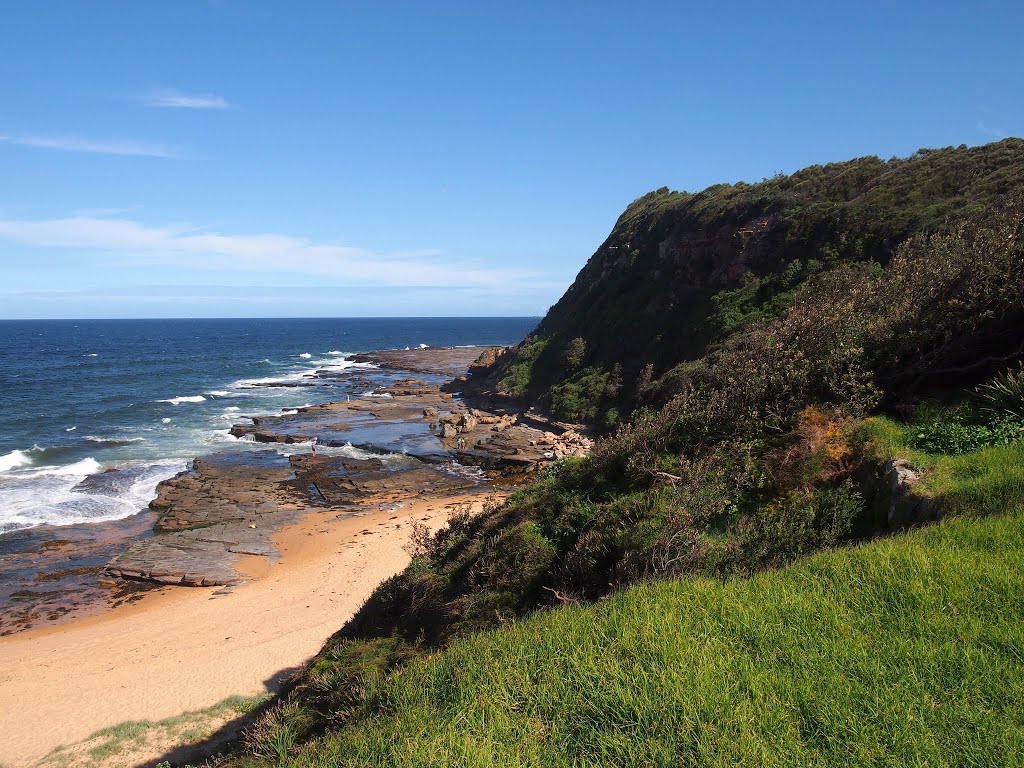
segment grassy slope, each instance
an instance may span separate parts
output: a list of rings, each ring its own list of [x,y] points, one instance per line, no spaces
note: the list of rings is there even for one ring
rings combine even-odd
[[[1024,747],[1024,569],[1024,443],[957,457],[939,457],[907,452],[893,423],[874,419],[865,432],[878,443],[931,468],[926,490],[954,517],[927,529],[815,556],[785,569],[724,581],[690,577],[631,588],[596,606],[550,610],[496,631],[457,641],[447,650],[389,677],[369,679],[363,709],[351,726],[329,735],[286,762],[291,765],[565,765],[1018,765]]]
[[[777,317],[739,322],[709,356],[666,373],[659,385],[672,398],[619,432],[583,461],[565,462],[497,510],[457,523],[427,543],[408,571],[385,583],[259,722],[230,760],[231,766],[278,764],[410,764],[421,763],[602,763],[602,745],[616,745],[644,763],[643,749],[663,750],[669,762],[687,757],[707,739],[709,750],[748,749],[753,764],[761,748],[789,764],[814,763],[815,750],[864,750],[883,763],[924,764],[919,753],[945,738],[961,759],[974,752],[968,733],[997,754],[1007,741],[989,731],[952,728],[947,721],[907,721],[926,682],[965,687],[964,697],[935,694],[938,714],[962,725],[978,715],[971,682],[987,675],[1006,684],[1020,637],[1002,642],[1003,616],[1020,619],[1016,582],[988,610],[969,582],[970,568],[995,574],[1018,559],[1024,461],[1020,444],[962,457],[930,456],[907,449],[908,430],[878,418],[860,430],[875,449],[862,452],[844,429],[882,403],[912,406],[928,376],[941,378],[950,400],[1021,355],[1024,201],[1010,200],[937,236],[904,242],[884,267],[825,264]],[[864,470],[896,454],[931,471],[926,485],[948,517],[1011,514],[1010,527],[978,535],[970,527],[995,523],[956,523],[945,546],[922,533],[743,580],[739,578],[872,533],[885,524],[877,494],[856,485]],[[528,615],[559,600],[597,601],[651,576],[676,577],[662,586],[643,586],[593,608]],[[999,711],[1013,692],[988,682],[977,690],[994,691],[992,722],[1011,727]],[[607,651],[631,635],[651,644],[633,660]],[[981,154],[1010,152],[1024,163],[1024,141],[981,149]],[[970,549],[979,536],[997,543],[986,562]],[[948,637],[962,636],[969,661],[958,665]],[[806,698],[818,674],[826,697]],[[657,709],[662,702],[676,702],[664,719]],[[714,731],[687,725],[714,720]],[[995,653],[991,668],[975,656]],[[946,589],[948,603],[928,602]],[[971,381],[949,380],[960,369]],[[870,225],[878,211],[861,210]],[[959,546],[966,558],[946,556]],[[966,157],[951,149],[945,160]]]

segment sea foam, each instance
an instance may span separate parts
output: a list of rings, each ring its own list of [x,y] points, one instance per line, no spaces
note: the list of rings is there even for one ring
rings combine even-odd
[[[53,476],[84,477],[99,472],[102,468],[101,464],[92,457],[88,457],[72,464],[57,466],[45,466],[34,468],[31,472],[31,476]]]
[[[203,402],[207,399],[201,395],[196,395],[194,396],[181,396],[168,399],[159,400],[156,402],[162,402],[169,403],[176,406],[182,403],[194,403]]]
[[[100,447],[121,447],[137,443],[145,442],[145,438],[141,437],[135,437],[123,438],[89,435],[83,436],[83,440],[96,444]]]
[[[134,465],[122,468],[117,473],[99,474],[100,484],[88,490],[82,487],[83,475],[95,475],[100,465],[91,458],[66,467],[44,467],[37,471],[9,475],[0,486],[0,533],[46,524],[57,526],[119,519],[141,512],[156,495],[156,485],[185,468],[184,461],[164,461]]]
[[[14,450],[0,458],[0,472],[4,472],[13,469],[30,465],[32,464],[32,459],[26,455],[23,451],[18,450]]]

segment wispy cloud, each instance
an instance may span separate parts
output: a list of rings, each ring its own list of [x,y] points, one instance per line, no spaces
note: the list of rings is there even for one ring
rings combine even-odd
[[[985,122],[979,120],[976,125],[977,129],[983,134],[992,138],[1001,139],[1007,138],[1010,134],[1002,130],[988,126]]]
[[[498,289],[506,293],[514,292],[539,275],[524,270],[486,267],[472,261],[453,259],[434,249],[385,253],[349,246],[315,242],[308,239],[279,234],[221,234],[188,224],[154,227],[130,219],[78,216],[66,218],[42,220],[0,219],[0,238],[30,246],[102,252],[115,258],[105,265],[120,268],[171,266],[184,270],[220,270],[309,275],[329,278],[344,284],[353,285]]]
[[[155,89],[146,94],[142,101],[149,107],[164,108],[222,110],[230,109],[234,106],[221,96],[212,94],[190,94],[171,89]]]
[[[164,144],[126,139],[93,139],[70,135],[41,135],[37,134],[15,135],[0,135],[0,142],[45,149],[127,156],[170,158],[179,157],[180,153],[175,149]]]

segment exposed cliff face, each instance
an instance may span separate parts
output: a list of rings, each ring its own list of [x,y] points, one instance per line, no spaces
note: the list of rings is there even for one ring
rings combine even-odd
[[[699,358],[732,333],[786,309],[796,289],[809,278],[846,261],[887,263],[898,245],[912,235],[942,229],[1024,187],[1024,140],[1009,139],[983,147],[920,151],[910,158],[885,161],[872,157],[810,168],[755,184],[716,185],[696,194],[657,190],[638,199],[625,210],[608,237],[532,335],[475,377],[501,392],[537,403],[566,420],[595,421],[609,428],[644,399],[652,381],[680,363]]]

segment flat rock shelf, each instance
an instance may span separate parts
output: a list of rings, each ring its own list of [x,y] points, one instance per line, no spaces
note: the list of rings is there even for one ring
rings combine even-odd
[[[188,586],[232,586],[246,579],[240,561],[247,555],[275,560],[274,534],[312,514],[343,517],[396,506],[412,498],[439,498],[457,493],[488,492],[494,484],[512,484],[560,457],[588,452],[591,440],[574,430],[517,408],[514,403],[489,400],[486,407],[475,407],[450,390],[481,356],[479,347],[388,351],[359,355],[354,360],[374,367],[315,373],[315,377],[351,378],[370,387],[362,398],[302,408],[279,416],[252,418],[231,428],[232,436],[269,445],[267,450],[224,452],[195,459],[187,470],[161,484],[150,508],[158,514],[154,536],[137,542],[109,562],[103,572],[109,577]],[[298,446],[290,456],[271,448],[270,444]]]

